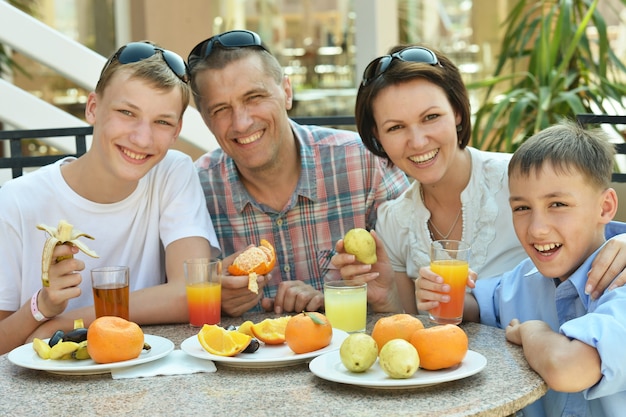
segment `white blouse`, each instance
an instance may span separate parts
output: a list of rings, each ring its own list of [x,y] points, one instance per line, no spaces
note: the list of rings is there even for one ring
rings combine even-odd
[[[463,222],[462,240],[471,243],[470,268],[478,273],[478,278],[484,278],[500,274],[513,268],[527,256],[515,235],[509,203],[509,195],[507,169],[511,154],[487,152],[468,147],[472,163],[472,170],[469,183],[461,194]],[[383,203],[378,210],[378,218],[375,230],[383,241],[394,270],[398,272],[404,272],[413,279],[418,277],[420,267],[429,265],[429,249],[431,238],[427,223],[430,217],[430,213],[423,203],[420,193],[420,184],[415,180],[406,192],[397,199]]]

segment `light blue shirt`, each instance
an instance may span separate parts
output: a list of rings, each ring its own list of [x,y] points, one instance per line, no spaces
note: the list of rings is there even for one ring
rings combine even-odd
[[[524,417],[582,416],[607,417],[622,415],[626,406],[626,357],[623,350],[626,345],[626,286],[604,293],[598,300],[592,300],[584,291],[587,275],[597,251],[568,279],[561,283],[541,275],[529,259],[524,260],[513,270],[498,277],[478,280],[473,292],[480,308],[481,323],[504,329],[512,319],[516,318],[523,322],[530,320],[540,320],[549,324],[552,329],[570,338],[579,340],[597,349],[600,356],[602,377],[597,384],[578,393],[564,393],[551,390],[541,399],[524,409]]]

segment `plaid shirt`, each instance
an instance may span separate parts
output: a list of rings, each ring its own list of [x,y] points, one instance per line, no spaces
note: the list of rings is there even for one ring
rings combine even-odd
[[[272,281],[264,287],[264,296],[274,298],[280,281],[301,280],[321,291],[324,280],[341,277],[331,263],[335,244],[349,229],[357,227],[371,229],[375,227],[377,207],[383,202],[398,196],[408,187],[408,181],[403,172],[396,168],[388,168],[386,160],[377,157],[365,149],[357,133],[314,126],[303,126],[292,122],[292,127],[300,146],[302,166],[301,175],[295,192],[287,206],[280,213],[254,201],[241,182],[233,160],[220,149],[208,153],[197,160],[196,164],[210,215],[224,256],[246,248],[250,244],[258,245],[262,237],[266,239],[276,248],[277,264],[271,273]]]

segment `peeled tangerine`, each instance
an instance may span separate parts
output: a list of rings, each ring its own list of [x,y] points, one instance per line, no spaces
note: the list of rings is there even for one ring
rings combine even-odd
[[[261,239],[259,247],[251,247],[245,250],[237,256],[233,262],[228,268],[228,272],[233,275],[249,275],[248,289],[254,293],[258,293],[257,274],[262,275],[268,274],[274,268],[276,261],[275,251],[273,246],[266,239]]]
[[[358,373],[367,371],[375,362],[378,356],[378,347],[376,341],[369,335],[365,333],[352,333],[343,342],[340,348],[340,357],[343,364],[349,371]]]
[[[379,365],[388,376],[395,379],[403,379],[410,378],[416,372],[419,367],[420,360],[417,351],[414,346],[404,339],[393,339],[385,344],[381,350],[379,356]]]
[[[343,239],[345,252],[354,255],[358,261],[367,264],[373,264],[377,262],[376,248],[376,244],[374,239],[371,234],[367,230],[360,228],[354,228],[347,232]]]

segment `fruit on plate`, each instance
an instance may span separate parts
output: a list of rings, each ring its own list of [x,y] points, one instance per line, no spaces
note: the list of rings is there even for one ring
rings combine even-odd
[[[375,241],[370,232],[362,228],[353,228],[346,233],[343,239],[344,247],[346,252],[355,256],[357,261],[367,264],[373,264],[377,262],[376,247]]]
[[[202,347],[209,353],[220,356],[234,356],[246,349],[251,341],[252,337],[243,333],[233,330],[228,330],[218,325],[212,325],[204,324],[198,334],[198,340]]]
[[[265,319],[258,323],[253,324],[251,327],[252,332],[257,339],[268,345],[277,345],[285,342],[285,332],[288,321],[291,319],[291,316],[285,316],[273,319],[269,318]]]
[[[36,225],[38,229],[46,231],[49,235],[44,245],[42,257],[42,282],[43,286],[49,286],[49,281],[48,274],[52,259],[52,254],[55,247],[61,244],[69,244],[77,247],[83,252],[91,257],[98,258],[98,254],[90,249],[78,239],[83,236],[90,239],[95,239],[87,234],[73,228],[73,225],[64,220],[60,220],[56,228],[43,224]],[[73,255],[57,257],[56,261],[58,262],[64,259],[71,258]]]
[[[384,345],[379,354],[379,365],[388,376],[394,379],[404,379],[409,378],[418,370],[420,363],[420,358],[417,351],[413,345],[404,339],[393,339]]]
[[[33,348],[38,355],[41,359],[50,359],[50,353],[51,349],[50,345],[41,339],[37,338],[33,338]]]
[[[365,333],[352,333],[343,341],[340,350],[340,356],[342,363],[349,371],[357,373],[365,372],[367,370],[374,364],[378,356],[378,347],[376,341],[369,335]]]
[[[242,333],[246,334],[252,337],[254,337],[254,335],[251,328],[254,323],[250,320],[246,320],[239,326],[237,330]]]
[[[291,317],[287,322],[285,330],[285,342],[294,353],[299,354],[315,351],[323,348],[329,345],[332,339],[332,327],[327,319],[323,314],[316,312],[304,312]]]
[[[462,362],[468,350],[468,338],[464,330],[455,325],[449,324],[445,324],[419,330],[412,335],[410,342],[417,350],[421,360],[420,367],[427,370],[436,370],[448,368],[456,365]]]
[[[74,322],[74,329],[67,333],[61,330],[57,330],[52,336],[47,343],[41,339],[35,338],[33,341],[33,348],[41,359],[47,359],[59,360],[76,359],[89,359],[87,348],[87,330],[82,319],[76,319]]]
[[[119,317],[111,316],[102,316],[93,321],[88,329],[87,336],[87,347],[90,357],[97,363],[110,363],[123,361],[137,358],[144,348],[144,335],[142,329],[135,323]]]
[[[416,330],[424,329],[424,326],[420,319],[409,314],[402,313],[380,318],[375,324],[371,334],[376,341],[378,345],[379,352],[388,341],[399,338],[408,341]]]
[[[270,272],[274,268],[276,261],[275,251],[273,246],[265,239],[261,239],[259,246],[253,246],[248,248],[238,255],[233,262],[228,268],[228,272],[233,275],[248,275],[249,279],[248,286],[249,290],[255,293],[258,293],[257,275],[264,275]]]

